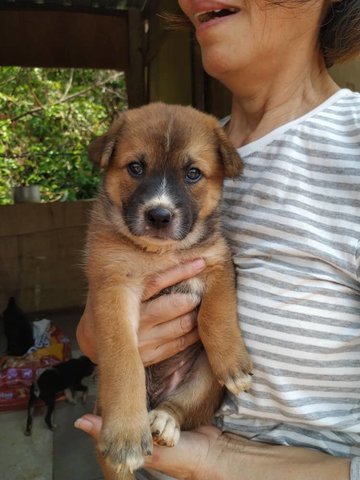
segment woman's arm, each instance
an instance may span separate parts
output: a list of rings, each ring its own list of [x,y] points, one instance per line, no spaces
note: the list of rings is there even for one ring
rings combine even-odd
[[[196,327],[197,305],[193,297],[181,294],[164,295],[152,300],[150,299],[162,290],[181,281],[195,276],[205,268],[205,262],[201,258],[166,271],[152,278],[145,291],[141,308],[141,315],[138,335],[139,349],[141,357],[145,366],[152,365],[168,358],[185,349],[200,339]],[[96,363],[97,359],[96,344],[91,303],[91,292],[89,293],[85,309],[77,328],[77,338],[81,351]]]
[[[276,446],[249,441],[240,437],[222,433],[214,427],[206,426],[191,432],[182,432],[178,445],[172,448],[155,446],[152,457],[146,457],[146,467],[156,469],[177,478],[198,480],[349,480],[350,460],[334,457],[312,450],[295,447]],[[183,295],[169,295],[161,296],[153,300],[148,300],[163,289],[180,281],[195,275],[205,268],[205,261],[197,260],[169,270],[154,278],[145,293],[141,311],[141,324],[139,330],[139,349],[145,365],[151,365],[167,358],[197,341],[198,337],[196,326],[196,307],[191,297]],[[77,331],[78,340],[82,351],[96,362],[96,345],[91,312],[91,294]],[[77,421],[76,426],[97,439],[101,428],[101,418],[88,414]]]
[[[229,434],[222,434],[216,427],[206,426],[191,432],[182,432],[179,442],[176,447],[166,447],[154,446],[153,457],[146,457],[145,466],[162,472],[175,478],[193,480],[330,480],[350,480],[350,460],[331,456],[317,451],[298,447],[291,447],[266,444],[250,441],[241,437]],[[93,415],[86,415],[76,422],[75,426],[90,434],[96,441],[101,428],[101,418]]]

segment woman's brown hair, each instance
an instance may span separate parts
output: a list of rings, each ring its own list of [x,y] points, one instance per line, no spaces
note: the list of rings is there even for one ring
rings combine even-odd
[[[327,66],[331,66],[336,63],[342,62],[360,55],[360,0],[343,0],[336,2],[331,2],[326,16],[320,31],[320,46],[324,56],[325,60]]]
[[[340,63],[360,55],[360,0],[328,0],[328,10],[324,18],[320,31],[319,39],[320,45],[325,61],[327,67],[330,67],[336,63]],[[191,29],[192,25],[189,19],[183,13],[177,14],[164,14],[163,16],[171,29]],[[309,0],[267,0],[271,3],[288,6],[292,3],[302,3]]]

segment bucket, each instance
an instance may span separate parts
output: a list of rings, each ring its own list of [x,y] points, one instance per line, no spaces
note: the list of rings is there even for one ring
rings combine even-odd
[[[40,194],[39,186],[37,185],[32,185],[28,186],[19,186],[13,187],[13,198],[15,203],[20,203],[27,202],[38,203],[41,201]]]

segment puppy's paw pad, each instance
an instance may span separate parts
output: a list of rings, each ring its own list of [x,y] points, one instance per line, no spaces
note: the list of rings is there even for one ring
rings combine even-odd
[[[180,437],[180,428],[177,422],[174,417],[170,415],[167,411],[159,409],[154,409],[149,414],[150,427],[152,434],[154,442],[159,445],[171,447],[176,445]]]
[[[225,381],[225,385],[228,390],[235,395],[239,395],[240,393],[244,391],[248,391],[251,387],[251,380],[252,382],[251,375],[250,375],[241,371],[234,375],[230,375]]]

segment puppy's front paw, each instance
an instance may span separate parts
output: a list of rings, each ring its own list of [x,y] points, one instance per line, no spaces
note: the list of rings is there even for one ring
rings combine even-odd
[[[251,375],[248,374],[241,371],[239,371],[232,374],[230,374],[224,382],[225,387],[232,393],[235,395],[239,395],[243,391],[247,392],[251,386]]]
[[[176,419],[171,415],[167,411],[159,409],[155,409],[150,412],[149,415],[150,426],[154,442],[159,445],[171,447],[176,445],[179,439],[180,435],[180,428],[178,423]]]
[[[98,445],[99,452],[107,459],[117,472],[124,468],[132,473],[143,465],[143,457],[152,454],[152,436],[148,425],[145,421],[144,425],[131,425],[127,422],[108,422],[103,427]]]
[[[251,384],[251,378],[252,362],[247,354],[236,358],[228,358],[225,365],[223,364],[221,369],[216,372],[215,373],[220,384],[225,386],[229,391],[235,395],[239,395],[241,392],[250,390]]]

